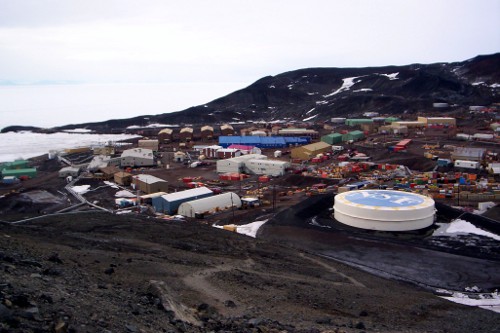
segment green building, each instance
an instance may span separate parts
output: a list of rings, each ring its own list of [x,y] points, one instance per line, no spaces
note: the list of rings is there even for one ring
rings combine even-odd
[[[322,141],[331,145],[333,145],[337,143],[341,143],[342,141],[342,134],[338,133],[330,133],[332,134],[325,135],[321,137],[321,141]]]
[[[363,132],[358,130],[354,130],[356,131],[352,131],[344,135],[343,136],[343,141],[357,141],[361,140],[365,137]]]
[[[399,121],[400,119],[396,117],[389,117],[385,119],[385,123],[391,123]]]
[[[23,169],[28,168],[29,162],[30,161],[24,160],[15,160],[17,161],[10,162],[6,162],[2,164],[1,163],[0,170],[6,169],[10,170],[17,169]]]
[[[2,177],[6,177],[13,176],[19,178],[22,176],[29,176],[27,177],[32,178],[36,177],[37,173],[37,172],[36,168],[25,168],[21,169],[10,169],[12,170],[7,169],[3,169],[2,172]]]
[[[345,124],[345,125],[350,126],[355,126],[365,124],[369,124],[374,122],[373,119],[368,119],[362,118],[364,119],[346,119]]]

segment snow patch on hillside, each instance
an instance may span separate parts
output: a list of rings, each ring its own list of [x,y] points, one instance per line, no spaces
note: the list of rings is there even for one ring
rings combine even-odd
[[[317,115],[314,115],[310,117],[304,119],[301,121],[308,121],[318,116],[320,114],[315,114]]]
[[[305,113],[308,114],[316,109],[314,108],[310,109],[310,110]]]
[[[341,87],[335,91],[329,94],[322,96],[326,98],[329,97],[330,97],[342,92],[350,90],[351,87],[355,84],[361,82],[361,80],[355,80],[360,77],[351,77],[349,78],[345,78],[343,79],[343,83]]]
[[[388,80],[395,80],[399,79],[397,77],[399,73],[400,72],[395,72],[397,73],[385,74],[380,74],[378,75],[384,76],[388,78],[390,79]]]
[[[362,89],[354,90],[352,91],[354,92],[369,92],[374,90],[370,88],[360,88]]]

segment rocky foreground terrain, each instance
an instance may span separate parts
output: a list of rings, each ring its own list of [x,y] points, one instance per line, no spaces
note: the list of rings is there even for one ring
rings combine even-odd
[[[195,222],[169,222],[137,215],[124,216],[93,212],[44,217],[25,224],[0,223],[0,332],[296,332],[500,332],[500,315],[493,312],[451,303],[412,285],[376,277],[339,263],[321,258],[310,252],[277,242],[255,239]]]

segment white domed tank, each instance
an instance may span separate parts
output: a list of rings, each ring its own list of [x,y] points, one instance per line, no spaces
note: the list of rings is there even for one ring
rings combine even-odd
[[[417,194],[407,192],[387,190],[357,190],[341,193],[336,195],[334,201],[334,216],[337,221],[354,227],[372,230],[389,231],[406,231],[422,229],[428,227],[433,224],[435,215],[435,204],[434,200],[428,197]]]

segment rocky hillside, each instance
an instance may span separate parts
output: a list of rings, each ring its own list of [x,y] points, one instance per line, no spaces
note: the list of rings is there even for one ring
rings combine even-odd
[[[372,67],[362,68],[313,68],[301,69],[263,78],[245,88],[205,104],[177,112],[157,115],[141,115],[134,118],[65,126],[60,129],[66,129],[84,126],[103,131],[141,124],[145,116],[150,117],[150,122],[167,124],[232,122],[252,120],[268,121],[293,119],[306,121],[311,120],[317,121],[326,120],[332,117],[351,117],[358,116],[366,112],[377,112],[385,114],[418,113],[433,111],[432,104],[438,102],[447,103],[451,106],[488,105],[499,102],[498,90],[500,86],[500,53],[491,55],[479,56],[463,62],[427,64],[415,64],[403,66]],[[7,127],[4,131],[13,130]]]

